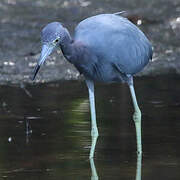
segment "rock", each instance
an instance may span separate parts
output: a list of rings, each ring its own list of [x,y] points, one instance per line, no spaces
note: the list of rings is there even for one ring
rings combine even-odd
[[[146,7],[143,2],[137,7],[137,0],[131,2],[131,7],[128,9],[126,5],[119,0],[115,3],[107,1],[98,2],[96,1],[89,2],[73,1],[68,1],[54,0],[53,3],[49,0],[45,1],[40,0],[32,2],[28,0],[18,1],[8,1],[2,0],[0,3],[0,17],[1,15],[0,25],[0,84],[9,84],[32,83],[30,79],[40,53],[40,33],[43,26],[52,21],[61,21],[72,33],[77,23],[85,18],[96,14],[110,12],[117,12],[120,10],[127,10],[127,17],[140,27],[150,40],[154,47],[154,53],[152,62],[141,72],[136,76],[153,76],[169,74],[180,74],[180,63],[179,59],[180,55],[180,47],[179,38],[180,22],[178,0],[170,1],[164,0],[163,3],[159,0],[147,4],[145,0]],[[77,70],[68,62],[64,58],[59,48],[59,50],[50,56],[37,75],[36,82],[46,82],[62,80],[71,80],[82,79]]]

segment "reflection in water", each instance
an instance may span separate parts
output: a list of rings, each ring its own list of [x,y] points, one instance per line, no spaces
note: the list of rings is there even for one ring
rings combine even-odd
[[[29,92],[25,86],[25,85],[22,81],[20,84],[20,88],[22,88],[28,97],[29,96],[31,98],[32,98],[32,94]]]
[[[90,160],[90,164],[92,175],[91,176],[91,180],[98,180],[98,175],[96,169],[95,162],[94,164],[94,160],[92,157]]]
[[[135,180],[141,180],[141,175],[142,177],[141,173],[142,169],[142,156],[143,155],[139,154],[137,156],[137,161],[136,165],[137,163],[136,168],[136,176]],[[96,166],[95,165],[94,160],[92,157],[90,160],[91,174],[91,180],[98,180],[99,179],[98,174],[96,170]]]
[[[75,104],[74,106],[76,106],[71,110],[74,111],[81,114],[88,112],[89,112],[89,100],[88,99],[84,99],[80,101],[79,105]]]
[[[74,120],[74,122],[78,120],[78,123],[82,123],[84,120],[85,113],[89,113],[89,100],[87,99],[79,99],[78,101],[74,102],[73,103],[71,109],[72,107],[72,115],[71,119],[75,117],[78,119]],[[96,145],[98,137],[94,136],[91,136],[91,145],[89,158],[91,159],[94,155]]]
[[[30,121],[29,118],[27,118],[25,119],[26,127],[26,144],[30,143],[29,142],[30,134],[32,134],[32,129],[30,125]]]
[[[137,157],[137,163],[136,176],[136,180],[141,180],[141,176],[142,162],[142,154],[138,154]]]

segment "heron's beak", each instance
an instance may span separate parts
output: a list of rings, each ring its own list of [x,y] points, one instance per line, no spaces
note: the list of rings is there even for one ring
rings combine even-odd
[[[34,80],[39,70],[41,65],[45,62],[46,58],[51,54],[54,48],[54,46],[48,44],[44,44],[42,47],[41,54],[37,64],[34,70],[32,80]]]

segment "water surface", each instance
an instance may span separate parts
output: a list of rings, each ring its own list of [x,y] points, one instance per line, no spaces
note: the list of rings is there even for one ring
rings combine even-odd
[[[87,89],[84,82],[76,81],[70,81],[68,82],[56,82],[47,84],[35,85],[22,85],[21,87],[11,86],[1,86],[0,91],[1,96],[0,101],[0,174],[1,179],[19,180],[30,179],[36,180],[69,179],[91,179],[92,174],[89,160],[88,159],[91,142],[90,131],[90,118]],[[180,77],[163,77],[149,78],[135,78],[135,85],[139,104],[142,111],[143,149],[144,150],[142,164],[142,180],[147,180],[151,179],[158,180],[175,180],[180,178],[180,174],[179,170],[180,166],[180,96]],[[136,179],[136,144],[134,124],[132,120],[133,109],[129,91],[125,84],[96,84],[96,97],[97,119],[100,135],[97,143],[94,162],[99,179],[125,180]],[[29,134],[25,133],[28,122]]]

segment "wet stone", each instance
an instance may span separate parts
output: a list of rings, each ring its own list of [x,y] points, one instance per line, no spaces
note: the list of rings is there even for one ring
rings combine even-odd
[[[109,1],[98,1],[94,0],[90,1],[76,1],[54,0],[53,1],[49,0],[44,1],[42,0],[35,1],[23,0],[15,1],[17,0],[2,0],[0,3],[0,43],[0,84],[18,84],[21,82],[32,83],[30,79],[40,53],[41,46],[40,41],[40,33],[42,28],[48,23],[52,21],[61,21],[65,27],[67,27],[72,35],[75,27],[82,20],[87,17],[101,13],[119,12],[119,11],[123,10],[127,11],[127,17],[141,29],[145,33],[152,43],[154,48],[154,53],[152,61],[138,76],[153,76],[165,74],[180,74],[180,63],[179,59],[180,55],[179,40],[180,18],[179,14],[180,8],[179,0],[175,0],[171,1],[167,0],[162,1],[158,0],[151,0],[151,4],[144,0],[139,3],[139,0],[129,1],[123,1],[115,0],[111,2]],[[48,59],[45,64],[41,69],[37,77],[36,82],[41,82],[41,83],[60,80],[65,80],[80,79],[82,78],[74,67],[65,60],[60,50],[57,49]]]

